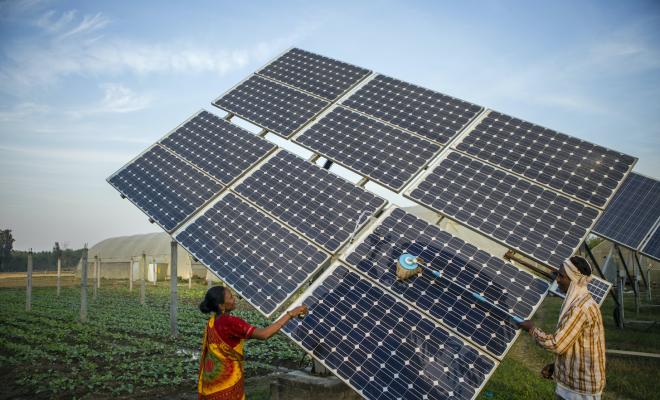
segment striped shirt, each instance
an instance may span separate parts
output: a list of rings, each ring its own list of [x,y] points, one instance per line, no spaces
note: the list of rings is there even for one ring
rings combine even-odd
[[[598,394],[602,392],[605,386],[605,343],[603,323],[599,307],[588,293],[577,298],[564,315],[559,324],[558,330],[553,334],[548,334],[535,327],[530,333],[540,346],[556,354],[554,376],[555,381],[570,389],[585,394]]]

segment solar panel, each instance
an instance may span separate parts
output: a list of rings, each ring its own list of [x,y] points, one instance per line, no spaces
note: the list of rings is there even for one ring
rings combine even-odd
[[[330,172],[288,152],[283,150],[271,158],[236,187],[236,192],[299,231],[330,252],[336,251],[352,234],[355,230],[364,225],[373,214],[384,206],[384,200]]]
[[[281,136],[288,138],[300,128],[311,120],[331,103],[329,102],[260,76],[254,75],[249,78],[215,101],[214,105],[272,132]]]
[[[111,176],[107,181],[166,231],[172,230],[223,189],[222,185],[158,145],[154,146]]]
[[[394,125],[398,127],[417,134],[441,144],[447,143],[470,123],[482,109],[482,107],[396,79],[381,75],[378,75],[341,103],[346,106]]]
[[[159,142],[181,157],[225,185],[230,183],[271,151],[275,149],[275,145],[231,123],[208,112],[202,110]]]
[[[285,301],[327,261],[328,256],[306,240],[298,236],[265,214],[251,206],[232,193],[228,193],[215,204],[176,235],[176,239],[182,246],[255,307],[268,317]]]
[[[652,234],[650,238],[641,250],[641,253],[656,260],[660,261],[660,228],[657,227],[653,234]]]
[[[612,285],[608,282],[597,277],[593,277],[591,281],[588,283],[587,288],[591,294],[594,300],[601,306],[607,296]]]
[[[474,399],[498,363],[447,330],[363,277],[340,264],[325,273],[317,282],[317,286],[307,292],[302,301],[309,307],[309,314],[302,320],[293,320],[284,326],[283,331],[365,398],[374,399]]]
[[[346,257],[346,261],[383,286],[390,289],[456,332],[497,357],[502,357],[517,336],[518,329],[509,322],[512,315],[525,319],[530,317],[548,292],[548,283],[447,233],[396,207],[381,223]],[[441,273],[444,278],[438,278],[429,272],[403,281],[396,280],[396,266],[398,258],[405,253],[422,258],[432,269]],[[478,301],[471,293],[482,295],[489,303]],[[510,314],[505,313],[491,304],[507,310]]]
[[[506,115],[492,111],[455,147],[460,151],[510,171],[601,208],[605,206],[636,161],[633,157]]]
[[[439,146],[419,137],[342,107],[336,107],[314,124],[293,139],[294,141],[324,156],[395,191],[400,191],[408,181],[421,170],[440,149]]]
[[[544,264],[558,268],[566,258],[571,256],[587,234],[598,215],[597,210],[563,196],[459,153],[451,152],[407,196],[430,208],[454,219]]]
[[[369,70],[296,48],[293,48],[259,71],[257,73],[326,99],[332,101],[336,100],[349,89],[370,74]]]
[[[660,215],[660,182],[632,172],[627,177],[594,227],[593,232],[612,241],[633,249],[638,249]]]

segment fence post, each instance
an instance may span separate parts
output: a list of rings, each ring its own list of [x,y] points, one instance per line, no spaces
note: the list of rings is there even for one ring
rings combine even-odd
[[[192,285],[192,278],[193,272],[192,265],[193,261],[191,257],[189,255],[190,264],[190,268],[188,280],[188,289],[191,289]]]
[[[132,292],[133,288],[133,258],[132,256],[129,262],[129,275],[128,273],[129,279],[129,292]]]
[[[143,251],[142,255],[141,266],[141,277],[140,298],[140,304],[143,305],[145,304],[145,292],[146,288],[145,285],[146,263],[146,255]]]
[[[33,261],[33,253],[31,248],[28,253],[27,268],[27,276],[26,299],[26,311],[31,312],[32,289]]]
[[[153,270],[154,280],[153,285],[156,286],[157,282],[157,272],[158,274],[156,259],[155,261],[155,257],[152,256],[152,260]]]
[[[81,322],[87,322],[87,290],[88,268],[88,263],[87,244],[85,244],[83,250],[81,268],[81,301],[80,318]]]
[[[97,299],[97,284],[98,264],[98,256],[96,255],[94,256],[93,273],[92,281],[93,291],[93,299]]]
[[[101,258],[99,257],[97,257],[98,266],[97,267],[97,289],[100,289],[101,285],[101,264],[102,266]]]
[[[60,296],[61,286],[61,256],[58,256],[57,261],[57,294],[58,298]]]
[[[171,323],[171,332],[173,337],[177,337],[177,285],[178,281],[177,264],[177,244],[175,241],[171,241],[170,275],[171,285],[170,315]]]

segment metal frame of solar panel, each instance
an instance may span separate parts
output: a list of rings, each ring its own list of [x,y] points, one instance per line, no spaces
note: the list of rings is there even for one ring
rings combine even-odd
[[[491,110],[487,110],[477,124],[451,146],[458,151],[507,171],[523,177],[599,208],[605,208],[635,164],[637,159],[628,155],[557,132],[514,117]]]
[[[256,73],[296,88],[308,93],[321,97],[329,101],[334,102],[365,78],[371,74],[370,70],[297,48],[291,48],[260,69]]]
[[[521,331],[511,323],[511,314],[524,319],[530,319],[548,293],[549,283],[522,269],[500,259],[399,208],[389,208],[342,255],[342,259],[359,272],[414,305],[429,316],[498,359],[502,359]],[[441,279],[427,271],[402,281],[396,279],[396,265],[398,259],[403,252],[419,257],[434,270],[441,273]],[[483,296],[487,302],[477,300],[473,293]],[[496,307],[508,310],[509,315]]]
[[[403,195],[408,198],[465,225],[534,260],[553,268],[558,268],[564,260],[573,254],[590,231],[599,214],[599,210],[526,180],[458,152],[450,151],[442,156],[429,168],[429,172],[419,177]]]
[[[258,165],[247,175],[233,186],[232,190],[253,204],[286,224],[331,253],[339,251],[354,233],[362,229],[366,223],[387,204],[385,200],[335,174],[283,149],[280,149]]]
[[[475,399],[498,365],[498,361],[462,339],[406,302],[341,262],[336,262],[321,275],[292,305],[307,304],[310,312],[303,320],[293,320],[283,327],[283,332],[342,380],[364,397],[371,399],[392,399],[415,398],[442,399]]]
[[[316,246],[312,242],[291,230],[283,224],[232,192],[225,192],[215,201],[175,233],[174,237],[188,252],[201,261],[221,279],[267,317],[271,315],[329,261],[330,255]]]
[[[260,75],[253,74],[214,100],[213,105],[284,138],[289,138],[302,127],[308,123],[331,104],[329,101],[302,91]]]
[[[154,222],[167,232],[171,232],[219,193],[226,188],[215,180],[179,157],[158,143],[149,147],[106,179],[110,184]],[[147,183],[145,177],[151,178]],[[169,206],[169,210],[164,209]]]
[[[652,231],[647,240],[645,241],[640,249],[640,253],[646,256],[654,259],[660,262],[660,217],[656,222],[656,227]]]
[[[625,246],[633,250],[639,250],[660,216],[660,182],[639,174],[630,173],[596,224],[592,232],[615,243]]]
[[[401,191],[441,151],[441,147],[419,136],[397,128],[391,125],[344,107],[337,105],[331,107],[319,116],[316,120],[291,138],[294,142],[384,186],[396,192]]]

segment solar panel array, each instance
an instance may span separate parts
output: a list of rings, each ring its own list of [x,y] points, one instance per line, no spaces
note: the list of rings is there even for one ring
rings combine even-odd
[[[452,151],[441,163],[412,190],[409,197],[418,202],[471,227],[545,264],[558,268],[564,260],[571,256],[587,234],[598,215],[598,211],[579,202],[466,156]]]
[[[206,111],[201,111],[159,142],[166,146],[187,161],[225,185],[229,184],[270,152],[276,148],[274,144]]]
[[[369,217],[385,205],[384,200],[330,172],[286,151],[280,151],[236,187],[236,192],[301,232],[320,246],[331,252],[336,251],[353,233],[367,222]]]
[[[604,207],[635,163],[635,159],[627,155],[503,114],[492,111],[457,145],[456,149],[506,170],[518,174],[563,193],[577,198],[597,207]]]
[[[482,107],[396,79],[381,75],[377,75],[345,100],[341,104],[441,144],[446,144],[472,121],[482,109]]]
[[[330,101],[335,101],[349,89],[370,74],[369,70],[335,60],[300,49],[293,48],[256,73],[324,98]]]
[[[511,317],[492,305],[493,304],[523,319],[529,318],[546,295],[548,288],[548,283],[447,233],[398,208],[392,211],[346,258],[347,262],[383,286],[390,289],[456,332],[497,357],[503,356],[516,337],[518,330],[510,323]],[[444,278],[438,278],[429,273],[403,281],[394,280],[397,260],[404,252],[423,259],[434,270],[440,272]],[[472,293],[482,295],[489,303],[476,300]]]
[[[304,125],[310,121],[331,103],[330,102],[257,75],[253,75],[214,102],[216,106],[283,137],[288,138]]]
[[[170,232],[223,189],[222,185],[216,181],[166,150],[159,145],[155,145],[109,178],[108,182],[165,230]]]
[[[336,107],[309,128],[296,137],[294,141],[350,169],[368,177],[395,191],[399,191],[408,182],[439,152],[440,146],[414,135],[358,113],[341,107]]]
[[[498,363],[450,332],[444,327],[425,316],[371,281],[339,264],[317,280],[317,287],[303,301],[310,309],[304,320],[293,320],[283,327],[284,332],[363,396],[370,399],[472,399],[477,395]]]
[[[295,234],[272,218],[252,206],[232,193],[228,193],[219,201],[176,235],[176,239],[182,246],[214,272],[264,314],[270,315],[322,266],[329,256],[318,249],[305,239]]]
[[[641,246],[642,242],[653,228],[655,223],[660,217],[660,182],[632,172],[626,179],[612,200],[595,226],[592,232],[631,249],[636,250]]]

